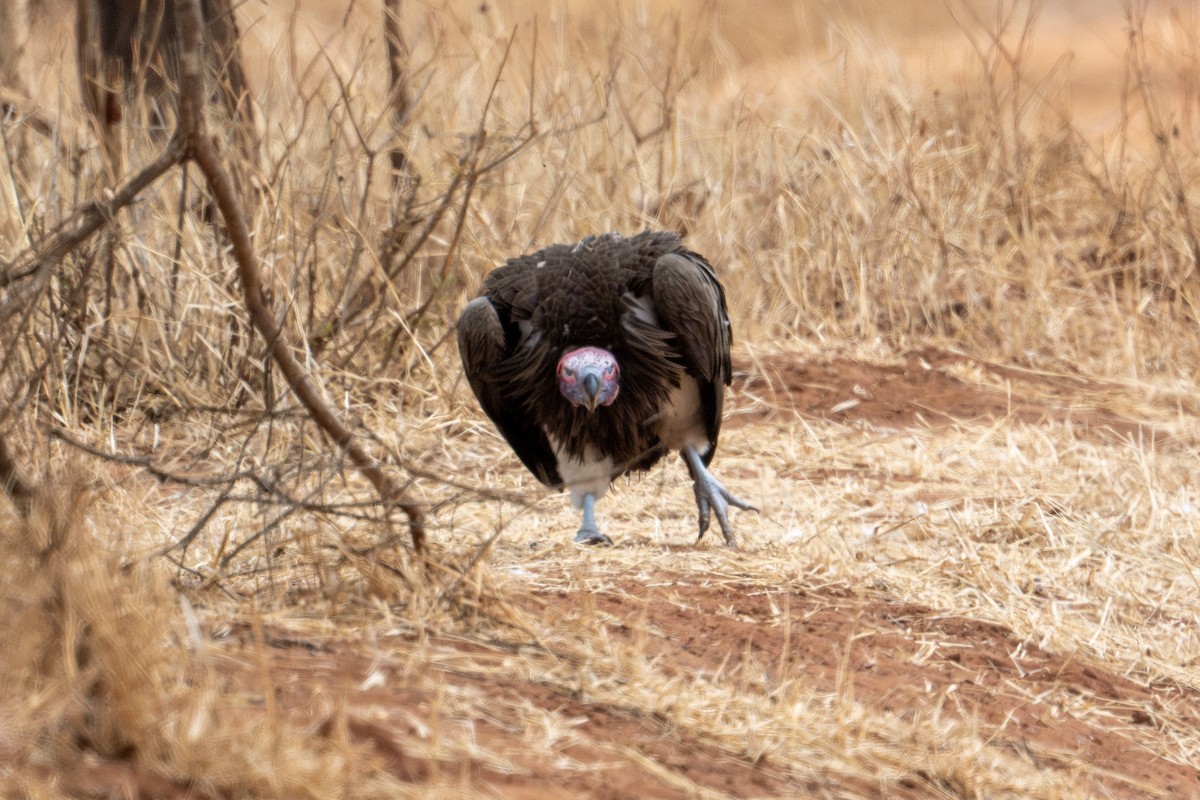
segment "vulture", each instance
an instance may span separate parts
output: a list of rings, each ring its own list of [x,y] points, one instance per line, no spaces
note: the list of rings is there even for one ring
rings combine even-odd
[[[478,402],[526,467],[547,487],[570,490],[572,505],[584,515],[575,541],[582,544],[612,544],[596,525],[595,506],[617,476],[650,468],[669,451],[679,451],[692,479],[699,516],[699,538],[703,538],[714,512],[727,545],[737,547],[727,508],[755,509],[729,492],[708,469],[718,441],[725,388],[730,382],[731,331],[724,291],[707,259],[685,248],[676,232],[647,231],[628,238],[614,232],[590,237],[575,244],[558,244],[510,260],[487,275],[481,295],[465,306],[457,325],[458,344],[465,374]]]

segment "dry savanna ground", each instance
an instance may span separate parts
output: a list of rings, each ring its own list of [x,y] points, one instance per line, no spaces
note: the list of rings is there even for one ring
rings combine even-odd
[[[34,4],[26,104],[5,117],[0,194],[0,435],[33,492],[0,500],[0,784],[6,797],[1019,798],[1200,798],[1200,258],[1196,49],[1200,11],[1193,2],[898,3],[680,2],[403,3],[409,110],[391,117],[379,4],[247,3],[237,6],[262,147],[244,212],[283,332],[323,394],[427,515],[429,557],[414,555],[403,513],[383,514],[371,485],[307,417],[249,325],[228,247],[196,172],[172,171],[106,230],[65,255],[35,292],[11,268],[79,205],[106,192],[93,136],[79,109],[68,3]],[[696,535],[694,500],[678,460],[618,484],[597,510],[613,548],[574,547],[575,512],[526,473],[478,409],[458,367],[451,329],[458,309],[504,256],[606,230],[649,227],[677,228],[716,265],[728,288],[737,343],[716,474],[761,510],[734,514],[740,550]],[[165,140],[135,125],[127,143],[131,168],[148,161]],[[387,172],[397,147],[411,172]]]

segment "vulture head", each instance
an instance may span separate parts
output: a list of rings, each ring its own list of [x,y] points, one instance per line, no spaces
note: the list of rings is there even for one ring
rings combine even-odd
[[[589,346],[567,351],[558,362],[557,376],[560,392],[575,407],[583,406],[590,412],[601,406],[610,406],[615,400],[619,392],[620,368],[613,354],[599,347]]]

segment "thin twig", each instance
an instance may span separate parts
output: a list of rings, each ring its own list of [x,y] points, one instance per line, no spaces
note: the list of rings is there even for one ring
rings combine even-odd
[[[425,550],[424,516],[420,506],[404,498],[402,490],[392,481],[382,467],[325,401],[316,384],[316,380],[297,359],[264,296],[260,269],[251,241],[241,201],[213,144],[206,132],[202,112],[205,95],[199,57],[202,27],[199,0],[181,0],[179,26],[181,41],[180,134],[188,143],[188,153],[200,169],[209,185],[225,224],[243,293],[243,301],[253,324],[268,345],[272,356],[291,388],[315,422],[350,458],[376,489],[385,508],[396,505],[407,515],[414,549],[420,554]]]
[[[140,193],[181,161],[185,153],[184,142],[178,137],[174,137],[158,157],[132,178],[116,189],[108,199],[94,201],[82,207],[57,226],[43,243],[24,252],[11,265],[0,265],[0,288],[4,288],[29,278],[30,282],[13,293],[0,308],[0,321],[10,318],[17,309],[28,305],[47,284],[54,269],[66,255],[110,221],[119,210],[132,203]]]

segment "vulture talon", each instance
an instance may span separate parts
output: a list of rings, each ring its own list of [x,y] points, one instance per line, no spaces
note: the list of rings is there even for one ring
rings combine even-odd
[[[709,528],[711,516],[711,508],[707,499],[701,491],[698,484],[694,483],[693,490],[696,497],[698,512],[699,534],[696,541],[700,541]]]
[[[706,258],[686,248],[676,232],[647,231],[627,238],[615,233],[588,236],[575,244],[558,244],[510,260],[487,275],[482,294],[464,308],[457,325],[458,344],[466,377],[481,406],[527,468],[546,486],[570,489],[574,507],[583,508],[583,523],[574,538],[580,544],[612,544],[595,524],[594,506],[617,476],[650,468],[670,451],[681,451],[694,482],[701,538],[709,527],[714,511],[727,545],[736,547],[727,507],[753,508],[727,491],[706,468],[718,445],[725,389],[731,382],[731,331],[724,290]]]
[[[596,546],[600,545],[607,546],[612,546],[613,542],[609,537],[594,528],[590,529],[581,527],[574,538],[574,542],[581,545]]]
[[[693,487],[699,513],[699,534],[697,541],[701,540],[710,526],[711,513],[715,513],[727,546],[737,550],[737,544],[728,516],[728,509],[731,505],[744,510],[759,511],[756,507],[738,498],[726,489],[714,475],[708,470],[698,452],[690,445],[683,450],[683,455],[693,475],[694,483]]]

